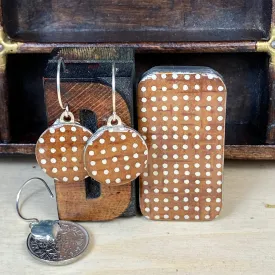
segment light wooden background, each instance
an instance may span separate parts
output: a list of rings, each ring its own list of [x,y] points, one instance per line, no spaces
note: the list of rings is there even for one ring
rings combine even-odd
[[[48,181],[49,185],[53,190],[53,182],[37,167],[34,158],[13,158],[0,158],[0,177],[1,181],[0,202],[0,274],[110,274],[114,275],[135,274],[206,274],[269,274],[275,274],[275,209],[269,209],[265,207],[266,203],[275,204],[275,162],[251,162],[227,161],[225,166],[224,205],[220,218],[211,222],[163,222],[149,221],[142,217],[123,218],[110,222],[82,223],[90,233],[91,243],[87,255],[79,261],[69,266],[59,267],[48,266],[38,262],[29,255],[26,248],[26,239],[29,232],[28,224],[18,217],[15,210],[15,198],[18,190],[25,180],[35,176],[41,176]],[[22,198],[22,213],[28,216],[43,219],[57,219],[55,200],[49,197],[46,190],[42,184],[34,184],[26,188]]]

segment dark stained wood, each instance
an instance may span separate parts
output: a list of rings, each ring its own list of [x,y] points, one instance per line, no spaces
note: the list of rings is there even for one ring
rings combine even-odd
[[[131,48],[135,49],[137,53],[144,52],[157,52],[174,53],[178,53],[185,52],[183,53],[202,52],[256,52],[256,41],[244,41],[240,42],[234,41],[228,41],[226,42],[192,42],[194,43],[186,42],[177,42],[169,43],[165,42],[159,43],[150,43],[146,42],[140,43],[99,43],[95,44],[89,43],[90,44],[62,43],[45,44],[37,43],[24,43],[18,48],[18,53],[48,53],[52,52],[56,48],[77,48],[100,47],[114,47]]]
[[[3,55],[0,59],[0,111],[0,142],[2,142],[6,143],[10,141],[10,130],[9,124],[8,103],[8,88],[7,84],[6,65],[6,59]],[[3,23],[2,12],[2,0],[0,0],[0,27],[1,27]]]
[[[113,187],[105,185],[101,185],[101,193],[100,197],[93,199],[89,199],[86,197],[85,182],[79,182],[65,183],[55,181],[57,203],[58,207],[58,211],[59,219],[63,220],[86,221],[102,221],[111,220],[121,215],[127,208],[130,202],[131,196],[131,183],[119,186]]]
[[[138,81],[144,72],[154,66],[160,65],[171,66],[187,65],[208,66],[221,73],[228,88],[228,96],[226,138],[226,144],[240,145],[244,144],[255,145],[265,144],[265,135],[266,135],[268,100],[267,73],[268,55],[261,53],[235,53],[175,54],[155,53],[143,54],[136,54],[136,81]],[[9,55],[8,63],[9,87],[9,92],[10,102],[9,109],[11,121],[11,130],[12,136],[11,143],[35,143],[39,136],[47,127],[45,112],[44,88],[42,79],[43,71],[48,59],[48,54],[19,54],[17,55]],[[46,81],[45,88],[51,82],[52,99],[55,109],[52,121],[60,116],[61,111],[56,99],[55,80]],[[91,90],[95,87],[86,85],[80,83],[76,85],[81,91],[81,85]],[[105,125],[107,117],[105,117],[101,125]],[[20,123],[18,123],[18,113],[20,113]],[[73,83],[68,89],[72,88],[77,83]],[[64,101],[71,99],[64,96]],[[107,108],[111,108],[110,104]],[[79,115],[78,111],[75,115]]]
[[[4,155],[6,154],[13,155],[11,154],[18,155],[34,155],[35,153],[35,144],[26,144],[11,143],[7,144],[0,144],[0,154]]]
[[[268,74],[269,88],[269,100],[268,117],[268,121],[266,137],[266,143],[271,144],[275,144],[275,66],[274,59],[270,58],[269,61],[269,70]],[[272,0],[273,4],[272,9],[272,14],[271,27],[275,28],[275,0]]]
[[[9,105],[10,137],[11,135],[10,143],[26,144],[31,143],[35,143],[43,131],[47,128],[47,124],[45,112],[44,90],[43,83],[43,74],[48,58],[47,54],[42,55],[34,54],[9,54],[7,61],[7,73],[8,85]]]
[[[11,134],[11,144],[6,145],[0,144],[0,152],[9,153],[33,153],[32,145],[20,145],[27,142],[34,143],[46,123],[42,118],[43,106],[38,97],[42,97],[42,92],[41,88],[33,87],[33,81],[31,69],[32,63],[28,68],[29,55],[26,55],[24,62],[16,55],[14,59],[20,59],[14,69],[10,71],[9,83],[12,87],[13,92],[9,94],[12,98],[9,108],[9,112],[11,113],[12,121],[10,121],[11,127],[10,132],[8,128],[9,123],[5,111],[1,111],[0,122],[0,129],[4,129],[5,141],[9,140],[9,131]],[[147,40],[135,42],[123,41],[108,43],[108,39],[103,43],[76,43],[80,40],[73,40],[74,43],[34,43],[40,41],[37,39],[32,43],[26,42],[20,48],[18,53],[39,53],[38,57],[43,53],[51,53],[55,48],[68,47],[92,47],[99,46],[112,47],[116,46],[121,47],[130,47],[135,49],[136,53],[146,53],[150,52],[167,53],[182,53],[205,52],[209,53],[220,52],[227,53],[232,52],[255,52],[257,39],[250,39],[243,36],[246,41],[237,41],[236,37],[233,39],[229,37],[230,41],[218,42],[212,41],[211,43],[207,42],[183,42],[188,40],[177,39],[177,41],[171,42],[166,42],[168,36],[163,35],[164,42],[143,42]],[[40,6],[35,5],[39,0],[33,0],[29,1],[25,0],[21,1],[15,0],[4,0],[3,2],[5,27],[15,30],[19,30],[18,35],[22,35],[24,30],[20,27],[28,25],[30,31],[27,35],[34,36],[36,29],[39,33],[46,25],[44,18],[46,13],[48,17],[51,13],[62,15],[62,10],[64,11],[63,16],[60,21],[62,23],[56,28],[61,28],[68,18],[70,11],[61,9],[53,10],[47,13],[47,10],[51,5],[54,2],[55,7],[64,5],[65,1],[53,1],[47,0]],[[254,34],[257,32],[265,35],[262,39],[267,39],[270,27],[270,21],[274,27],[275,19],[275,0],[257,1],[256,0],[250,1],[246,0],[246,4],[242,6],[245,8],[239,12],[244,15],[249,9],[249,16],[243,16],[242,28],[244,26],[244,32],[250,28],[245,24],[253,21]],[[265,140],[260,135],[260,139],[256,133],[263,133],[268,132],[265,128],[266,124],[263,120],[257,118],[259,113],[263,113],[267,109],[264,103],[261,111],[254,106],[251,110],[251,119],[248,128],[243,128],[244,123],[238,125],[243,129],[240,131],[235,129],[231,124],[227,126],[227,134],[226,136],[232,140],[235,138],[228,135],[228,132],[235,133],[236,137],[241,136],[252,137],[252,140],[247,144],[264,144]],[[201,12],[204,16],[202,20],[197,16],[196,20],[203,22],[206,25],[204,17],[207,19],[215,13],[207,14],[207,5],[209,5],[213,11],[213,4],[220,5],[222,12],[232,12],[232,7],[241,7],[245,0],[240,1],[234,1],[233,5],[231,1],[216,0],[206,1],[200,6]],[[18,13],[29,16],[23,25],[18,24]],[[14,74],[23,72],[28,70],[29,74],[26,78],[25,74],[21,79],[14,78]],[[253,158],[253,150],[259,146],[251,146],[247,152],[248,158]],[[18,126],[17,113],[22,113],[22,122]],[[80,11],[84,8],[81,4],[90,2],[86,0],[81,0],[79,9],[76,12]],[[195,9],[198,2],[200,5],[202,1],[188,1],[190,5],[194,4]],[[266,89],[258,83],[256,86],[258,90],[266,91]],[[249,90],[245,84],[243,95],[249,95]],[[237,106],[230,103],[230,110],[229,114],[233,114],[232,110]],[[79,23],[83,19],[75,17],[71,20]],[[273,3],[272,10],[273,16],[271,21],[270,19],[271,1]],[[219,20],[225,19],[229,22],[227,17],[217,16]],[[270,136],[269,143],[274,143],[274,137]],[[273,122],[271,118],[269,125],[271,130]],[[3,128],[2,120],[6,123],[7,127]],[[24,20],[24,16],[20,16],[21,24]],[[215,20],[215,25],[221,27],[217,20]],[[234,97],[231,92],[231,87],[229,90],[229,96]],[[1,105],[1,98],[0,101],[0,109],[8,105]],[[237,79],[247,79],[245,76],[241,76]],[[2,130],[0,130],[0,142],[2,139]],[[255,68],[246,70],[255,72]],[[32,104],[28,101],[34,101],[38,104]],[[254,54],[247,58],[254,59]],[[41,38],[47,41],[47,36]],[[47,28],[54,32],[56,29]],[[151,1],[149,7],[155,3]],[[125,26],[125,22],[121,22],[121,25]],[[80,32],[83,25],[79,25]],[[264,70],[260,72],[261,77],[264,72]],[[237,72],[233,71],[234,74],[239,76]],[[2,97],[2,102],[5,101],[5,97]],[[266,146],[267,150],[273,147]],[[53,22],[51,17],[48,22]],[[148,64],[143,64],[145,69]],[[226,36],[227,30],[223,30]],[[230,77],[230,85],[233,84]],[[79,34],[76,30],[74,35]],[[251,78],[258,79],[252,75]],[[111,5],[118,5],[116,2]],[[35,26],[34,33],[31,33]],[[148,26],[146,21],[144,26]],[[33,55],[32,59],[37,59]],[[161,63],[164,59],[159,59]],[[217,60],[217,70],[219,68]],[[1,81],[1,85],[6,83]],[[132,4],[128,1],[127,5]],[[19,5],[14,6],[15,2]],[[18,65],[22,64],[21,69]],[[105,22],[104,24],[109,24],[109,22]],[[190,55],[190,60],[192,59],[192,55]],[[25,132],[21,130],[26,128]],[[233,142],[230,144],[239,144]],[[17,18],[15,21],[11,19]],[[26,79],[25,83],[22,79]],[[241,90],[243,88],[235,88]],[[211,35],[215,34],[212,31]],[[250,68],[249,63],[247,68]],[[124,4],[120,2],[119,5]],[[73,6],[77,4],[72,3]],[[266,5],[265,9],[262,8]],[[235,117],[230,115],[231,118]],[[26,11],[32,11],[29,13]],[[254,134],[256,138],[254,140]],[[58,25],[58,20],[56,21]],[[88,41],[90,36],[88,36]],[[232,30],[234,25],[233,23]]]
[[[2,7],[2,0],[0,0],[0,25],[3,26],[3,20]]]
[[[268,118],[267,133],[266,142],[269,144],[275,144],[275,64],[271,62],[273,61],[270,58],[269,69],[269,99]]]
[[[272,29],[275,25],[275,0],[272,0],[272,10],[271,14],[272,12],[271,23],[271,27]]]
[[[240,0],[236,1],[218,0],[203,1],[199,0],[145,0],[135,1],[123,0],[119,1],[107,0],[96,1],[88,0],[71,1],[59,0],[47,0],[42,2],[38,0],[3,0],[3,20],[5,28],[9,36],[17,40],[40,42],[112,42],[169,41],[209,41],[256,40],[268,38],[271,16],[271,0]]]
[[[268,62],[268,55],[261,53],[237,53],[171,54],[160,53],[140,54],[136,54],[136,81],[138,81],[144,72],[154,66],[159,65],[171,66],[188,65],[207,66],[211,67],[223,75],[225,82],[228,87],[228,95],[226,139],[226,144],[240,145],[244,144],[255,145],[265,144],[265,140],[267,121],[268,96],[267,77],[268,71],[266,65]],[[9,55],[8,63],[9,87],[9,93],[10,101],[9,108],[11,123],[12,143],[35,143],[39,136],[47,127],[47,123],[45,113],[44,89],[42,80],[43,70],[48,59],[48,54],[19,54],[17,55]],[[59,117],[61,111],[56,99],[55,81],[52,78],[52,101],[55,105],[55,112],[52,118],[52,121]],[[105,124],[107,117],[104,118],[101,125]],[[92,90],[93,86],[83,86],[83,88],[87,87]],[[20,123],[18,123],[18,113],[20,113]],[[64,97],[65,102],[70,98]],[[68,87],[72,87],[75,83]]]
[[[251,160],[275,160],[275,145],[225,145],[225,159],[230,159]],[[4,155],[6,154],[13,155],[11,154],[26,155],[35,155],[35,144],[0,144],[0,154]]]
[[[68,66],[71,63],[81,63],[79,64],[88,63],[94,63],[104,61],[104,65],[110,65],[105,68],[105,75],[111,76],[112,69],[111,66],[111,62],[118,62],[124,66],[124,70],[126,70],[125,74],[132,72],[134,57],[134,53],[133,49],[129,48],[121,47],[99,47],[98,45],[94,47],[80,47],[71,48],[73,47],[57,48],[56,51],[57,51],[56,58],[62,57],[65,61]],[[100,66],[92,69],[93,75],[100,74],[98,69]],[[56,60],[50,60],[48,66],[56,64]],[[116,75],[117,78],[121,75],[119,67]],[[68,75],[70,72],[69,68],[66,67],[68,72],[67,71]],[[56,71],[56,66],[54,66],[54,71]],[[92,71],[90,67],[88,71]],[[116,66],[120,66],[117,63]]]
[[[6,143],[10,141],[10,131],[9,120],[8,101],[8,91],[6,73],[6,66],[4,65],[5,66],[0,69],[0,141],[4,143]]]
[[[225,158],[227,159],[252,160],[275,160],[275,146],[273,145],[260,145],[256,146],[248,145],[227,145],[229,146],[225,146]]]

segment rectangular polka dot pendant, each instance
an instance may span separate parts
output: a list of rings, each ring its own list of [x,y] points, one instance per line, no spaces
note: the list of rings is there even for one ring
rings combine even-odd
[[[147,168],[140,178],[140,206],[143,215],[150,219],[157,220],[207,221],[215,219],[219,215],[222,205],[222,194],[224,151],[226,100],[226,88],[221,76],[210,68],[202,67],[155,67],[144,75],[138,86],[138,126],[148,146],[149,151]]]

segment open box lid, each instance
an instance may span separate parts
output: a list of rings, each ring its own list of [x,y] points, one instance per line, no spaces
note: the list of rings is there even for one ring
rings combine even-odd
[[[59,43],[68,42],[148,42],[215,41],[238,41],[267,39],[270,30],[272,9],[272,0],[240,0],[236,1],[220,0],[141,0],[137,1],[123,0],[81,0],[77,1],[53,0],[2,0],[3,24],[6,33],[14,40],[29,42],[55,42]]]

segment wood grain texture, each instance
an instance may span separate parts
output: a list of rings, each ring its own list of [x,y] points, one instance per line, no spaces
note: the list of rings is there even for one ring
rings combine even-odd
[[[275,160],[275,145],[225,145],[225,159],[248,160]],[[35,144],[0,144],[0,154],[17,155],[34,155],[35,151]]]
[[[132,93],[133,85],[132,79],[134,66],[133,55],[133,50],[129,49],[105,48],[94,47],[96,48],[84,48],[56,49],[53,55],[56,56],[49,61],[45,72],[46,82],[53,81],[53,87],[49,90],[53,91],[52,95],[56,98],[55,83],[57,59],[62,56],[66,64],[66,72],[61,74],[61,78],[64,85],[61,89],[63,102],[68,102],[70,108],[83,125],[88,128],[93,132],[103,125],[106,125],[107,120],[112,113],[111,78],[111,65],[112,61],[117,61],[119,71],[116,75],[117,100],[116,103],[117,112],[127,125],[132,125],[133,97]],[[79,216],[83,220],[109,220],[123,215],[128,217],[136,214],[135,183],[130,183],[123,191],[124,195],[120,197],[121,189],[113,190],[103,190],[101,184],[95,179],[87,178],[82,186],[81,193],[83,197],[77,196],[78,204],[82,205],[82,208],[74,207],[70,208],[70,201],[69,197],[63,202],[68,204],[59,208],[59,216],[70,215],[74,218]],[[53,106],[47,100],[47,110],[49,118]],[[46,90],[47,98],[50,91]],[[70,213],[66,213],[66,206]],[[99,209],[94,212],[94,208]],[[60,197],[65,194],[59,194]],[[77,195],[78,190],[76,186]],[[108,201],[111,196],[110,202]]]
[[[121,125],[117,125],[115,126],[106,126],[99,129],[91,139],[87,143],[84,153],[84,160],[87,172],[94,179],[103,184],[107,184],[111,186],[115,186],[124,184],[134,180],[143,172],[147,165],[148,157],[148,152],[147,145],[138,132],[128,127]]]
[[[63,102],[68,103],[70,107],[70,111],[74,114],[76,121],[79,121],[79,110],[85,110],[85,109],[93,111],[96,115],[98,127],[106,125],[108,119],[112,113],[112,102],[111,87],[99,83],[85,82],[76,82],[78,83],[70,82],[62,82],[61,85],[62,98]],[[47,79],[45,81],[45,98],[47,110],[48,125],[51,125],[60,115],[62,110],[60,108],[57,98],[56,88],[56,84],[55,80]],[[117,113],[121,118],[126,125],[131,125],[131,119],[128,107],[125,101],[118,92],[117,95],[116,103],[117,107]]]
[[[61,219],[89,221],[108,220],[113,219],[121,215],[127,208],[131,199],[131,183],[125,185],[121,187],[119,186],[113,188],[104,186],[105,184],[100,186],[100,197],[91,199],[86,198],[86,188],[84,182],[68,181],[66,182],[56,181],[56,190],[59,216]],[[97,127],[105,126],[108,119],[112,113],[112,96],[111,87],[99,83],[85,82],[61,82],[62,99],[64,103],[69,102],[70,110],[75,116],[76,121],[79,121],[80,110],[87,110],[92,111],[95,115]],[[48,123],[51,125],[60,114],[60,107],[58,103],[56,91],[56,84],[54,80],[50,79],[45,79],[45,96],[48,118]],[[116,100],[117,113],[126,125],[131,125],[131,116],[126,102],[119,93],[117,93]]]
[[[90,48],[99,47],[110,47],[133,48],[137,53],[144,52],[162,52],[179,53],[183,52],[187,53],[196,52],[256,52],[256,41],[244,41],[240,42],[236,41],[228,41],[226,42],[160,42],[154,42],[126,43],[61,43],[29,43],[27,42],[20,45],[18,49],[18,53],[51,53],[54,49],[59,48],[80,48],[92,47]]]
[[[84,180],[88,175],[85,169],[83,156],[84,148],[87,142],[92,135],[91,131],[77,123],[71,122],[60,122],[51,126],[42,133],[36,144],[36,153],[35,151],[37,162],[45,173],[56,180],[60,181],[64,183],[69,182],[78,182]]]
[[[250,145],[241,145],[243,146],[235,145],[231,145],[229,146],[225,146],[225,157],[226,159],[251,160],[275,160],[275,145],[260,145],[256,146]]]
[[[34,155],[35,153],[35,144],[19,144],[15,143],[3,144],[1,142],[0,147],[0,154],[5,155]]]
[[[52,0],[44,1],[42,5],[40,0],[3,0],[3,22],[8,35],[14,39],[19,40],[37,42],[125,42],[156,41],[228,41],[237,40],[242,41],[263,39],[268,37],[271,18],[271,0],[242,0],[231,2],[224,0],[211,0],[207,1],[195,0],[184,0],[180,1],[168,0],[150,0],[130,1],[126,0],[116,1],[109,0],[93,1],[81,0],[77,2],[70,2],[63,0]]]
[[[211,69],[195,67],[174,67],[170,72],[168,67],[164,68],[157,67],[146,73],[138,87],[138,128],[143,134],[149,148],[148,167],[140,178],[140,206],[143,215],[150,219],[159,220],[183,220],[187,221],[202,220],[212,220],[218,216],[222,206],[223,161],[226,100],[226,88],[221,78]]]
[[[121,215],[127,208],[129,204],[131,197],[131,183],[119,186],[113,187],[105,185],[101,185],[101,194],[99,198],[91,199],[87,199],[86,194],[85,186],[84,182],[78,182],[66,183],[55,181],[55,185],[59,219],[67,220],[82,221],[105,221],[114,219]]]

